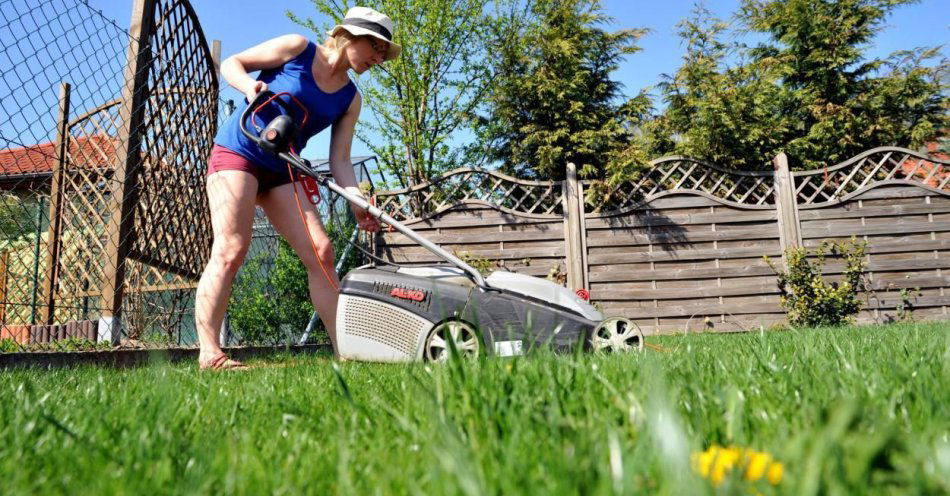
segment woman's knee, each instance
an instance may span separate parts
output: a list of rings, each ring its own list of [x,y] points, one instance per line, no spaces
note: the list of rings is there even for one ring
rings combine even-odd
[[[239,236],[216,238],[213,243],[211,257],[213,262],[218,264],[224,268],[228,272],[237,272],[246,257],[250,244],[250,240]]]
[[[332,243],[329,239],[324,240],[315,240],[312,247],[308,247],[304,254],[298,253],[308,272],[315,273],[322,273],[319,263],[322,262],[325,267],[328,266],[332,267],[335,259],[335,255]],[[316,248],[316,255],[314,255],[314,248]]]

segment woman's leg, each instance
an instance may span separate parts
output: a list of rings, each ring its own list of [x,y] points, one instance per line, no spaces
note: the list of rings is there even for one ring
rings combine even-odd
[[[307,200],[308,196],[298,182],[275,187],[262,194],[259,198],[259,202],[277,232],[285,238],[306,267],[311,300],[327,331],[335,351],[337,350],[336,331],[336,316],[339,282],[334,267],[334,253],[332,243],[325,231],[316,208]],[[303,225],[294,192],[296,186],[307,227]],[[314,253],[315,245],[322,267]],[[313,243],[308,235],[308,228]]]
[[[197,288],[195,310],[197,332],[200,348],[199,362],[206,362],[221,352],[219,340],[220,329],[225,314],[233,280],[246,255],[251,240],[258,181],[251,173],[238,170],[220,170],[207,177],[207,190],[214,238],[210,259],[201,277]]]

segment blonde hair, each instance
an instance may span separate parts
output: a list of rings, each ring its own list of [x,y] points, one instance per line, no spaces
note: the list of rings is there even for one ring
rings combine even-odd
[[[344,29],[339,29],[336,34],[327,38],[324,43],[325,47],[332,51],[334,51],[338,54],[342,52],[346,47],[354,41],[357,37]]]

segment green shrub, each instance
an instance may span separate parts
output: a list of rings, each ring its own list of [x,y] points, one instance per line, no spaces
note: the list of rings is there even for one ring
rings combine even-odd
[[[477,256],[465,251],[461,252],[455,252],[454,255],[467,264],[478,271],[481,275],[485,276],[489,275],[494,269],[495,263],[486,258]]]
[[[896,307],[895,318],[898,321],[906,321],[913,320],[914,301],[922,295],[921,289],[919,286],[914,288],[900,288],[899,293],[900,298]]]
[[[55,340],[49,342],[28,344],[21,345],[14,340],[9,338],[0,339],[0,353],[31,352],[67,352],[90,351],[100,351],[112,349],[111,343],[107,341],[103,342],[98,342],[84,338],[72,337],[63,339]]]
[[[279,323],[276,318],[276,306],[270,279],[267,275],[269,267],[273,262],[271,253],[262,252],[246,260],[234,283],[228,309],[228,324],[232,332],[248,343],[257,343],[275,340],[279,335]]]
[[[16,352],[20,351],[20,345],[14,340],[9,338],[0,339],[0,353],[9,353]]]
[[[235,282],[228,311],[229,327],[247,344],[275,344],[285,340],[286,331],[300,334],[306,326],[313,308],[309,299],[306,270],[301,261],[283,239],[279,239],[276,255],[269,251],[264,251],[247,260]]]
[[[234,283],[228,312],[229,326],[246,344],[261,344],[270,345],[290,342],[302,334],[306,328],[314,311],[309,295],[307,271],[297,255],[283,238],[278,238],[277,251],[265,250],[246,260],[245,264]],[[347,244],[347,238],[356,224],[349,217],[346,221],[327,222],[324,227],[334,246],[335,256],[341,256]],[[342,270],[343,275],[360,262],[360,255],[352,249]],[[325,329],[320,323],[311,335],[310,341],[324,342],[329,341]]]
[[[106,341],[98,342],[84,338],[72,337],[62,339],[46,343],[31,345],[31,351],[38,351],[42,350],[55,351],[97,351],[108,350],[112,348],[111,342]]]
[[[281,239],[275,260],[274,267],[270,275],[275,295],[275,312],[277,320],[286,328],[286,335],[298,335],[303,332],[309,322],[314,310],[309,294],[308,275],[305,267],[286,241]],[[321,271],[318,277],[325,277]]]
[[[787,271],[779,270],[768,256],[763,257],[778,277],[778,285],[781,292],[781,305],[786,312],[790,325],[806,327],[837,326],[851,322],[861,308],[861,302],[858,298],[858,293],[864,289],[863,276],[866,263],[864,259],[867,242],[857,242],[853,236],[850,241],[842,243],[823,242],[811,253],[804,248],[790,248],[785,251]],[[842,282],[828,282],[823,275],[823,268],[828,255],[838,258],[845,263]]]

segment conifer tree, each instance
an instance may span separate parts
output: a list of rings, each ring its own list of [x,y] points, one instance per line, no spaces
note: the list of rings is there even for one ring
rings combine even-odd
[[[602,177],[608,162],[642,162],[630,158],[639,155],[639,149],[632,145],[629,123],[637,120],[650,105],[643,95],[626,103],[622,101],[622,85],[610,77],[623,57],[639,50],[635,43],[645,32],[631,29],[609,32],[602,28],[611,20],[603,14],[599,0],[537,0],[527,4],[524,16],[512,15],[497,33],[495,48],[492,52],[493,81],[487,109],[478,119],[481,124],[477,149],[507,172],[520,177],[563,180],[567,162],[574,162],[585,177]]]
[[[659,87],[668,107],[652,128],[668,134],[653,140],[660,145],[652,153],[679,153],[743,170],[766,169],[777,152],[786,152],[794,169],[813,169],[832,165],[876,146],[899,146],[916,148],[936,139],[949,124],[945,89],[946,60],[935,62],[939,48],[925,48],[898,52],[887,58],[866,59],[865,52],[893,10],[913,0],[744,0],[737,17],[740,29],[765,35],[768,39],[755,47],[722,41],[728,26],[699,5],[692,17],[681,24],[680,34],[688,48],[682,66]]]

